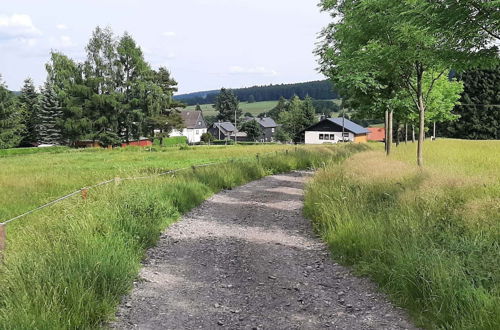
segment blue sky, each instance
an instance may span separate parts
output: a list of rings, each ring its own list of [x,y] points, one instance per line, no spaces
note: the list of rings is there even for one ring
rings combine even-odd
[[[84,48],[95,26],[110,26],[118,36],[128,30],[144,51],[146,59],[155,68],[161,65],[167,66],[179,83],[179,89],[181,93],[225,87],[237,88],[259,84],[299,82],[324,78],[316,71],[317,63],[313,52],[317,34],[329,21],[328,15],[319,11],[316,0],[167,0],[163,1],[101,0],[78,1],[74,0],[17,0],[3,2],[0,8],[0,73],[11,90],[19,90],[25,77],[31,76],[37,85],[42,84],[45,78],[44,64],[48,61],[50,49],[61,51],[79,62],[85,59]]]

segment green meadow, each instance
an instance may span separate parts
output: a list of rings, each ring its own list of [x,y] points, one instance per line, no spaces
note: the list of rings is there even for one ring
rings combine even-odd
[[[389,158],[385,156],[378,145],[373,145],[373,151],[356,154],[341,165],[334,164],[318,172],[306,191],[305,212],[313,221],[314,227],[327,243],[338,260],[355,268],[358,273],[372,278],[398,304],[408,309],[417,325],[432,329],[500,329],[500,141],[443,140],[425,142],[425,166],[423,170],[415,166],[416,144],[400,144]]]
[[[2,207],[9,207],[10,213],[30,206],[18,201],[35,197],[42,201],[50,194],[59,195],[69,189],[118,175],[150,174],[162,170],[212,161],[221,161],[208,167],[191,168],[169,175],[142,180],[131,180],[99,187],[90,191],[86,200],[76,196],[7,225],[8,240],[3,262],[0,267],[0,324],[3,329],[91,329],[103,327],[113,316],[121,297],[130,290],[139,270],[146,249],[154,245],[159,238],[160,232],[186,212],[213,194],[223,189],[228,189],[268,175],[299,169],[316,168],[334,162],[340,162],[354,153],[365,150],[367,146],[357,145],[319,147],[261,146],[245,146],[210,148],[206,147],[150,153],[143,150],[106,150],[15,156],[1,159],[2,180],[17,188],[16,197],[9,200],[18,206],[12,206],[3,201]],[[10,191],[2,184],[4,191]],[[27,188],[35,184],[36,188]]]

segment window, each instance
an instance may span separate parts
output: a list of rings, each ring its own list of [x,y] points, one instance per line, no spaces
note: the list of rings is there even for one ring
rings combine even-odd
[[[329,134],[324,134],[324,140],[329,140]]]
[[[349,137],[349,133],[348,132],[344,132],[343,135],[345,137]]]
[[[334,134],[330,134],[330,140],[334,141],[335,139],[335,135]]]
[[[201,121],[198,121],[198,126],[201,126]]]
[[[272,128],[271,132],[272,131],[273,134],[275,132],[275,128]]]
[[[323,140],[324,138],[324,134],[319,134],[319,140]]]

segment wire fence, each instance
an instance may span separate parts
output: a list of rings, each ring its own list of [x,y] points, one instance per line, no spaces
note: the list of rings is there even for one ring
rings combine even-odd
[[[35,208],[24,213],[7,220],[0,222],[0,252],[2,249],[2,235],[5,235],[4,227],[8,224],[36,212],[48,207],[77,195],[81,195],[83,199],[86,199],[88,191],[111,183],[118,183],[122,181],[133,180],[139,180],[150,179],[176,173],[182,171],[224,163],[221,161],[218,162],[211,162],[177,169],[169,170],[159,173],[153,175],[133,177],[127,177],[123,178],[117,177],[89,186],[81,188],[70,193]],[[249,157],[240,157],[236,159],[240,160],[247,159],[251,157],[257,157],[257,158],[271,154],[279,154],[278,150]],[[288,149],[280,152],[288,154]]]

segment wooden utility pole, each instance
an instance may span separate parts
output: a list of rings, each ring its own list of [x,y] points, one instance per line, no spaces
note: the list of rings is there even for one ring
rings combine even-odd
[[[235,128],[234,135],[235,144],[237,144],[237,106],[235,109],[234,123],[236,124],[234,124]]]

